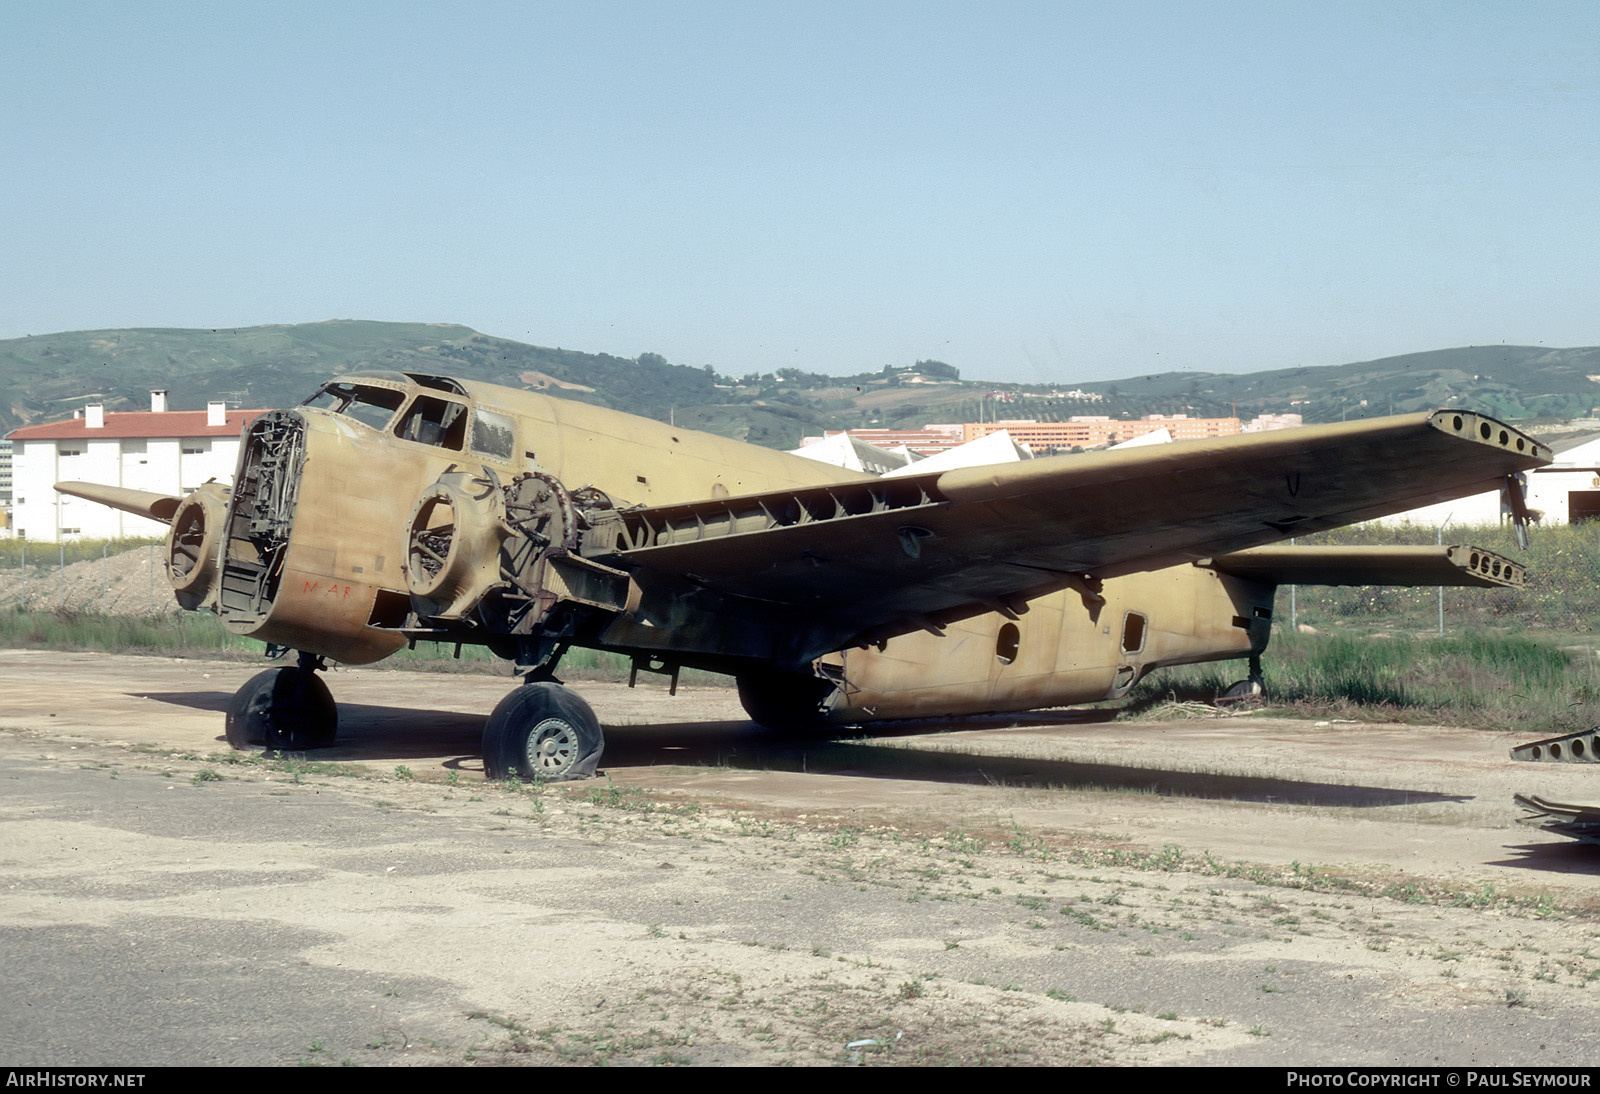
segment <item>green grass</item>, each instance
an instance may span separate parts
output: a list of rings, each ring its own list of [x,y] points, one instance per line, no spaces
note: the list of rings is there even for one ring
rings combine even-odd
[[[13,609],[0,612],[0,645],[25,648],[76,649],[251,659],[260,655],[262,644],[229,633],[213,614],[188,613],[153,616],[114,616],[63,610],[52,612],[29,612]]]
[[[1441,720],[1489,728],[1561,733],[1600,724],[1600,675],[1591,655],[1580,656],[1529,637],[1481,633],[1454,638],[1418,638],[1407,635],[1361,638],[1338,635],[1275,635],[1263,659],[1270,703],[1312,714],[1340,714],[1366,710],[1370,716],[1400,720]],[[1236,663],[1159,669],[1133,691],[1131,709],[1138,712],[1167,700],[1210,700],[1241,674]]]
[[[1600,635],[1600,521],[1532,528],[1526,553],[1517,547],[1510,526],[1446,527],[1442,535],[1444,544],[1473,544],[1504,555],[1527,567],[1526,586],[1520,589],[1444,588],[1443,595],[1446,632],[1456,633],[1485,628],[1545,634],[1562,641],[1574,635]],[[1326,630],[1373,630],[1438,631],[1440,594],[1436,587],[1343,587],[1299,586],[1296,590],[1295,622]],[[1441,537],[1433,527],[1358,525],[1296,540],[1302,545],[1429,545]],[[1288,589],[1279,589],[1275,614],[1285,622],[1290,615]]]
[[[14,609],[0,610],[0,647],[84,650],[251,661],[263,658],[263,643],[230,633],[215,615],[208,613],[175,613],[153,616],[115,616],[64,609],[33,613]],[[419,671],[492,673],[502,662],[482,646],[463,645],[458,652],[454,643],[417,642],[415,649],[403,649],[381,662],[381,666]],[[557,672],[563,680],[626,681],[631,661],[622,655],[574,647],[563,659]],[[679,681],[687,685],[726,685],[728,676],[684,668]]]

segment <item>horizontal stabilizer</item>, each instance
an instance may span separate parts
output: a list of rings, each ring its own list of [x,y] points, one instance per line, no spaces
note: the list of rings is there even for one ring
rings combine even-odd
[[[168,524],[182,501],[181,497],[131,489],[83,482],[59,482],[54,487],[57,492],[81,498]]]
[[[1525,762],[1583,763],[1600,763],[1600,729],[1588,729],[1514,747],[1509,751],[1512,759]],[[1600,807],[1592,807],[1599,814]]]
[[[1499,554],[1468,545],[1439,546],[1274,546],[1250,549],[1214,557],[1203,565],[1237,577],[1270,585],[1393,586],[1461,586],[1487,588],[1524,586],[1525,566]]]

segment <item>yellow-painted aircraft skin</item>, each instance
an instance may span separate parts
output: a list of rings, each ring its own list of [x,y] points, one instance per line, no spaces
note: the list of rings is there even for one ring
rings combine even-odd
[[[169,572],[181,605],[216,610],[230,630],[300,653],[299,666],[264,672],[236,695],[227,724],[235,746],[310,747],[331,742],[337,713],[315,670],[324,658],[357,664],[379,660],[417,638],[480,643],[515,661],[527,682],[498,706],[485,727],[485,766],[492,775],[571,777],[593,772],[603,746],[598,723],[582,701],[552,680],[569,645],[616,650],[651,672],[694,666],[735,675],[747,710],[763,725],[792,727],[1029,709],[1119,697],[1152,668],[1247,657],[1256,682],[1278,583],[1520,585],[1521,564],[1471,547],[1315,550],[1266,544],[1491,488],[1551,459],[1547,448],[1491,418],[1455,410],[884,479],[581,403],[448,377],[370,371],[335,379],[299,408],[265,414],[250,426],[232,491],[212,483],[183,498],[70,482],[56,489],[170,522]]]

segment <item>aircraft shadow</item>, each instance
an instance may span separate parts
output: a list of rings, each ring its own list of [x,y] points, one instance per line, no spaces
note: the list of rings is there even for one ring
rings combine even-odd
[[[486,714],[457,713],[339,702],[339,732],[336,746],[306,753],[307,758],[318,761],[341,762],[366,762],[397,761],[440,756],[459,756],[468,761],[450,760],[450,767],[480,768],[481,737]],[[213,711],[222,716],[233,696],[232,692],[148,693],[150,699],[199,710]],[[221,748],[228,748],[219,717],[216,741]]]
[[[1069,790],[1131,790],[1166,796],[1302,805],[1361,807],[1465,801],[1471,797],[1395,788],[1321,783],[1279,778],[1177,771],[1158,768],[989,755],[950,750],[932,751],[871,745],[872,738],[937,735],[929,726],[889,727],[885,731],[834,737],[772,733],[747,722],[608,727],[605,766],[613,769],[678,764],[941,783]],[[947,730],[981,728],[977,722],[966,721]],[[1060,724],[1065,720],[1055,715],[1046,724]],[[1017,719],[1007,717],[1001,725],[1017,725]]]
[[[1220,773],[1195,773],[1160,768],[985,755],[955,750],[932,751],[871,745],[874,739],[938,736],[964,730],[1018,726],[1103,723],[1116,716],[1114,711],[1089,710],[894,723],[833,736],[811,733],[779,733],[742,721],[607,726],[604,768],[613,770],[669,765],[702,766],[956,784],[1009,786],[1064,790],[1131,790],[1163,796],[1363,808],[1393,805],[1466,801],[1469,797],[1394,788],[1346,785]],[[334,762],[400,762],[427,757],[453,756],[446,766],[479,770],[484,715],[341,703],[338,744],[306,754],[310,759]],[[220,692],[151,693],[150,699],[203,710],[224,712],[232,694]]]
[[[1506,850],[1517,856],[1489,864],[1510,868],[1574,875],[1600,876],[1600,847],[1564,837],[1559,842],[1507,845]]]

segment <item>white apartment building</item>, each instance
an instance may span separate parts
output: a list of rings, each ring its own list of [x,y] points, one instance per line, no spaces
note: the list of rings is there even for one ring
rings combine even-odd
[[[12,532],[37,542],[73,538],[160,537],[168,530],[164,524],[84,500],[57,494],[53,487],[57,481],[83,481],[179,496],[213,479],[230,483],[235,472],[242,431],[262,410],[228,410],[223,402],[210,402],[206,411],[166,411],[166,392],[153,392],[151,411],[106,413],[101,405],[89,405],[74,419],[24,426],[12,432]]]

